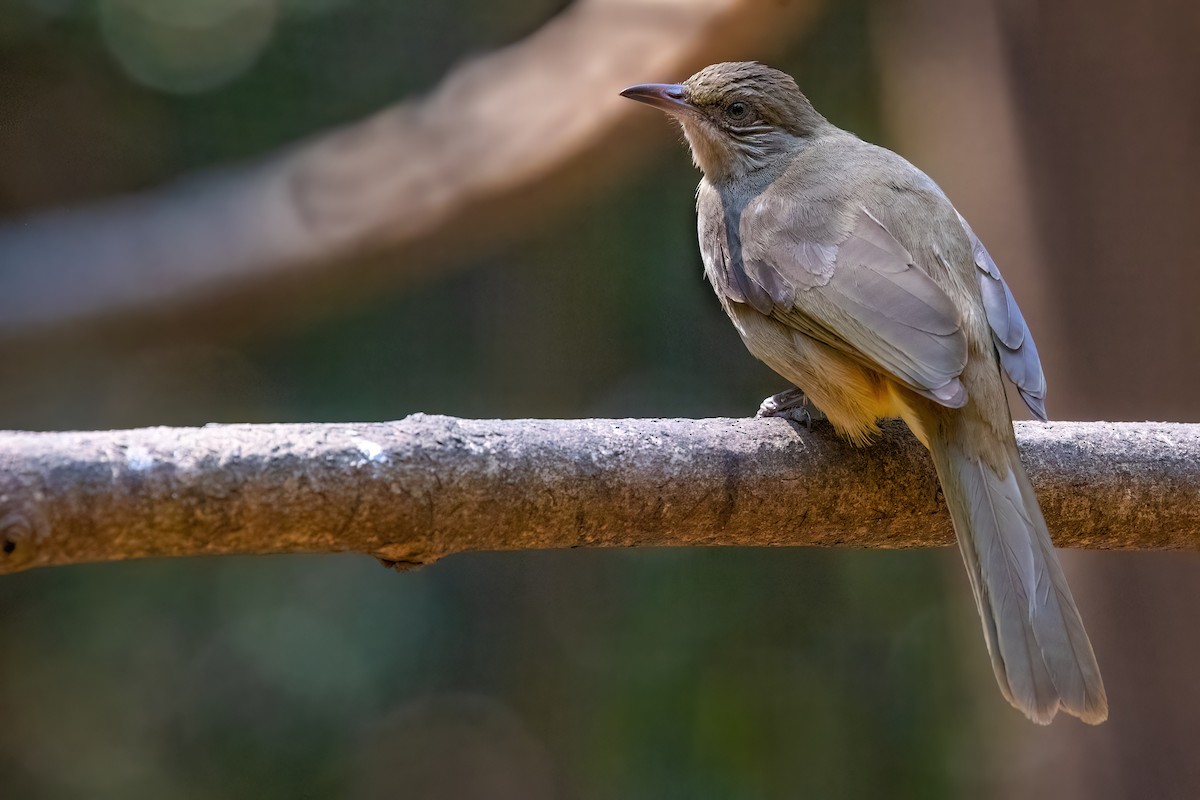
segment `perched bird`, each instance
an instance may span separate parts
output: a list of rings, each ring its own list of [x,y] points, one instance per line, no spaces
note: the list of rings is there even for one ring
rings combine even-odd
[[[682,83],[633,85],[621,94],[664,110],[681,124],[702,179],[697,194],[699,240],[706,276],[751,353],[797,387],[763,401],[760,416],[795,414],[810,398],[840,432],[861,445],[878,432],[878,419],[901,417],[931,454],[944,491],[981,619],[996,678],[1007,701],[1037,723],[1048,724],[1060,708],[1093,725],[1107,719],[1107,699],[1093,650],[1053,548],[1037,499],[1020,461],[1002,377],[1006,373],[1035,415],[1045,421],[1045,380],[1033,339],[1013,296],[987,250],[938,186],[904,158],[837,128],[816,111],[789,75],[756,63],[721,63],[705,68]]]

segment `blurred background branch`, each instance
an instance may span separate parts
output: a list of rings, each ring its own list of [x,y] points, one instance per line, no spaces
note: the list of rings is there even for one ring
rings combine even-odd
[[[632,136],[634,111],[616,95],[621,88],[650,76],[679,77],[711,61],[752,53],[769,53],[800,34],[814,17],[820,0],[579,0],[524,40],[457,66],[428,96],[404,102],[252,164],[220,170],[161,188],[76,208],[35,215],[0,226],[0,338],[26,337],[69,325],[169,317],[188,309],[244,324],[261,325],[309,313],[314,299],[323,309],[366,296],[378,287],[543,229],[576,199],[608,185],[634,164],[628,157],[644,140]],[[367,257],[384,252],[393,256],[384,263]]]
[[[883,440],[867,450],[850,447],[823,424],[809,432],[780,420],[559,420],[477,421],[417,414],[395,424],[216,426],[89,433],[11,433],[0,435],[0,573],[38,566],[143,557],[227,554],[361,552],[406,565],[426,563],[456,552],[594,547],[713,545],[807,545],[898,548],[950,544],[953,539],[928,458],[899,422],[889,424]],[[1200,549],[1200,424],[1021,423],[1020,440],[1057,545],[1108,549]]]

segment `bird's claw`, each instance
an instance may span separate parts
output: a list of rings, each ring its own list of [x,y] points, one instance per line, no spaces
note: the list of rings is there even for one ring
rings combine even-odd
[[[799,407],[801,408],[789,408],[771,416],[788,420],[804,426],[807,430],[811,431],[813,424],[813,416],[807,408]]]
[[[808,400],[801,389],[790,389],[767,398],[763,400],[756,414],[758,418],[776,417],[781,418],[804,425],[807,429],[811,430],[813,418],[807,407]]]

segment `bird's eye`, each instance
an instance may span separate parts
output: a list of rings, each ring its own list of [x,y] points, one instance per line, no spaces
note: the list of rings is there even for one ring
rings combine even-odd
[[[739,101],[735,101],[726,108],[726,114],[730,119],[739,120],[745,118],[749,110],[746,103]]]

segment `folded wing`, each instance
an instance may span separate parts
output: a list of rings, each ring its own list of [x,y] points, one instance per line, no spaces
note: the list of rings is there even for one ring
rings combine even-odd
[[[1017,388],[1027,406],[1040,420],[1047,420],[1045,405],[1046,382],[1038,353],[1028,326],[1009,288],[1003,279],[996,264],[961,214],[960,220],[969,237],[987,318],[993,333],[993,339],[1004,371]]]
[[[864,208],[853,218],[848,235],[831,243],[792,227],[785,235],[747,236],[749,241],[766,242],[753,252],[732,247],[726,277],[738,300],[870,365],[885,372],[909,388],[947,407],[962,407],[968,398],[959,378],[968,357],[961,315],[947,294],[914,260],[878,219]]]

